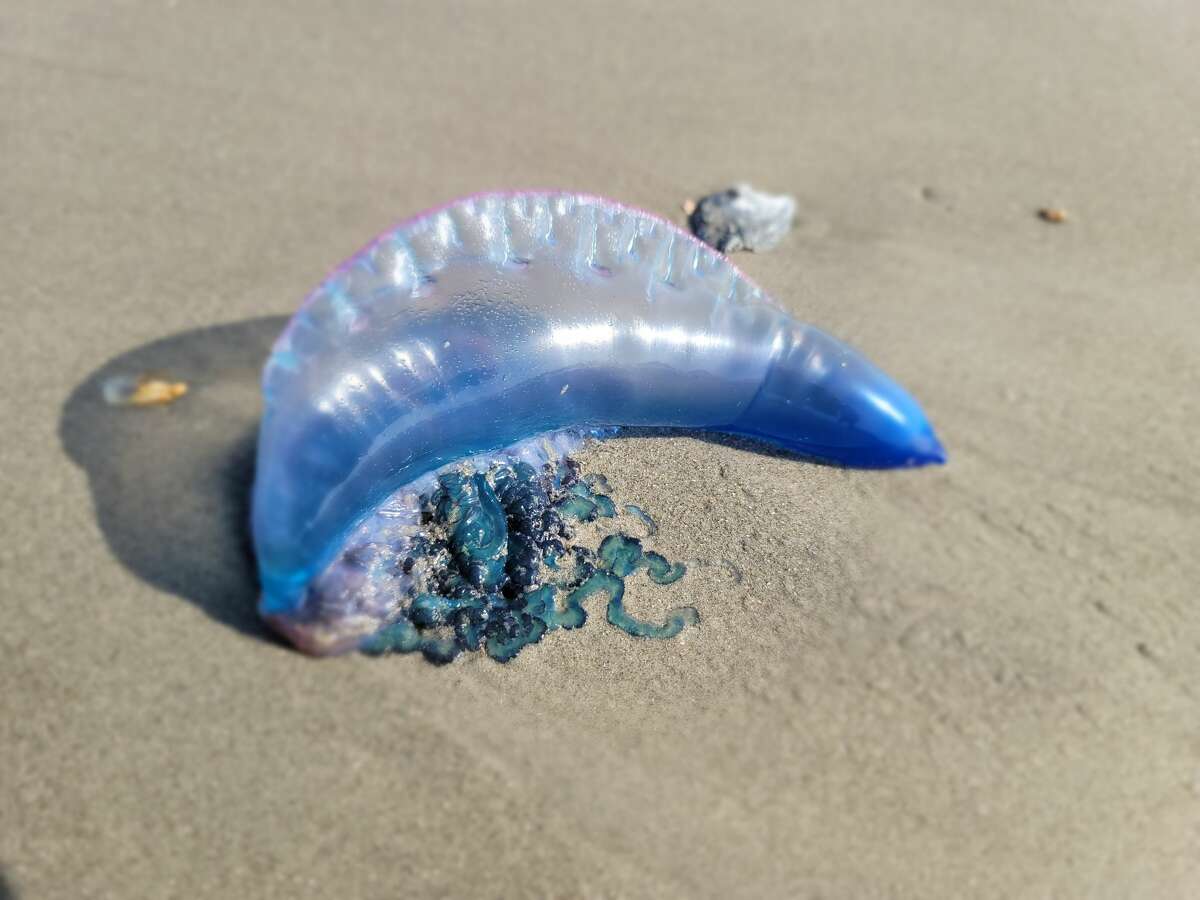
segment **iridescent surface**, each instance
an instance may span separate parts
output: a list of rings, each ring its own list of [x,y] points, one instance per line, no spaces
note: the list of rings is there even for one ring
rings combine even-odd
[[[335,613],[315,609],[310,584],[326,576],[353,533],[403,488],[449,463],[563,429],[642,425],[694,428],[747,434],[816,459],[853,466],[909,466],[942,461],[943,451],[915,400],[856,351],[783,312],[721,255],[671,224],[646,213],[587,195],[533,192],[470,197],[403,223],[352,258],[309,298],[282,335],[264,372],[265,411],[260,436],[252,518],[265,616],[305,648],[316,652],[343,649],[379,624],[380,606],[354,608],[351,573],[339,583]],[[327,623],[319,640],[305,633],[314,616]],[[332,623],[345,612],[343,635]]]

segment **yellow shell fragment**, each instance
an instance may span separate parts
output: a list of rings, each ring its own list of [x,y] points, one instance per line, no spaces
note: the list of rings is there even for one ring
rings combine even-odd
[[[183,382],[170,382],[154,379],[140,383],[129,401],[129,405],[142,406],[170,404],[187,392],[189,386]]]
[[[143,407],[171,404],[188,392],[188,383],[172,381],[146,375],[133,376],[118,375],[105,380],[102,390],[105,401],[111,405]]]

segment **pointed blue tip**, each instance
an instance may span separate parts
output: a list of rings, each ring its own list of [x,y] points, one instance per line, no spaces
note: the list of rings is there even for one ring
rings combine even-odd
[[[764,437],[804,455],[845,466],[869,468],[914,467],[945,463],[947,454],[920,406],[903,388],[852,348],[810,326],[802,326],[774,364],[753,403],[734,426],[736,430]]]
[[[943,445],[931,429],[928,433],[921,435],[914,439],[912,447],[913,451],[910,464],[913,468],[928,465],[941,465],[946,463],[947,455]]]

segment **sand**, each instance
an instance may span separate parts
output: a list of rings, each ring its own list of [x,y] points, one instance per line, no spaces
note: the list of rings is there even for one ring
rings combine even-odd
[[[0,460],[0,893],[26,898],[345,897],[1183,898],[1200,894],[1200,405],[1198,8],[1190,2],[803,2],[736,10],[727,4],[422,4],[403,9],[325,4],[74,3],[13,2],[0,19],[0,269],[3,333]],[[547,639],[504,667],[478,655],[440,669],[415,658],[309,660],[267,637],[253,616],[254,578],[243,535],[261,357],[287,314],[328,269],[393,220],[458,195],[501,186],[566,186],[608,195],[682,220],[680,201],[739,179],[799,197],[802,221],[778,250],[736,261],[798,315],[852,341],[922,399],[951,454],[948,467],[911,472],[857,473],[758,454],[738,443],[652,436],[614,441],[585,453],[584,464],[661,521],[654,547],[693,566],[672,588],[630,590],[629,607],[649,615],[684,601],[700,609],[703,625],[672,642],[636,642],[602,623]],[[190,394],[166,409],[112,410],[97,400],[105,374],[150,368],[190,381]],[[1037,219],[1045,205],[1068,211],[1061,225]]]

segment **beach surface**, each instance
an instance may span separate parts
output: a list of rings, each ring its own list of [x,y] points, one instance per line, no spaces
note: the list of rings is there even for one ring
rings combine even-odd
[[[507,4],[119,3],[17,0],[0,15],[0,377],[0,898],[346,897],[1181,898],[1200,896],[1200,172],[1200,7],[1191,2],[900,2]],[[504,666],[478,653],[441,668],[414,657],[308,659],[270,637],[254,617],[255,582],[245,534],[262,358],[289,313],[327,271],[392,222],[460,195],[502,187],[562,187],[609,196],[683,222],[682,201],[741,180],[799,198],[798,226],[777,250],[734,260],[794,314],[852,342],[921,399],[949,452],[948,466],[905,472],[852,472],[760,453],[740,442],[647,436],[606,441],[580,459],[660,523],[647,545],[690,566],[685,579],[662,589],[631,578],[627,606],[648,618],[690,603],[703,621],[674,641],[635,641],[602,622],[551,635]],[[113,409],[99,398],[106,376],[147,371],[189,382],[189,393],[168,408]],[[1065,209],[1065,222],[1039,219],[1039,208]]]

